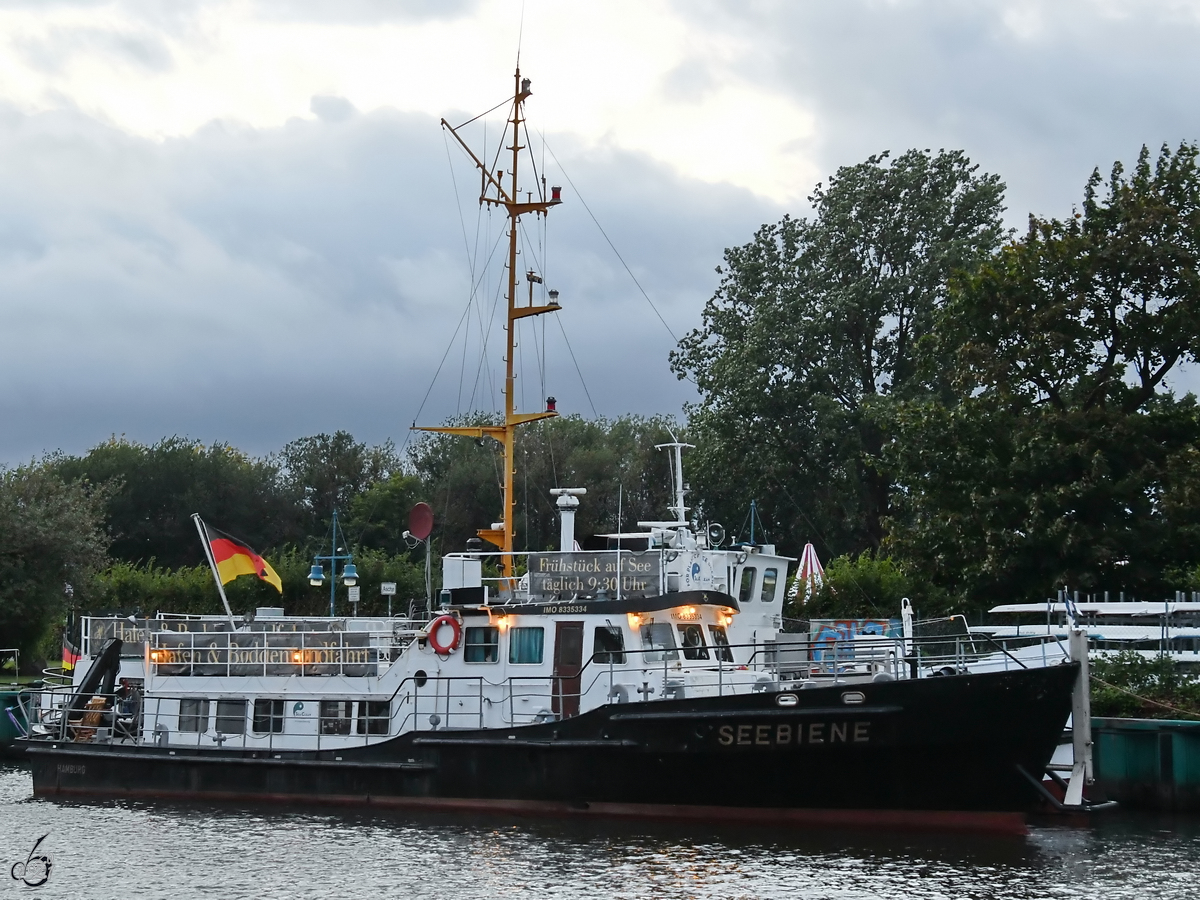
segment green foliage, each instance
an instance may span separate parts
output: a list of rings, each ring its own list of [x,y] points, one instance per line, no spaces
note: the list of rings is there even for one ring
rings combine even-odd
[[[1174,155],[1165,146],[1153,168],[1144,148],[1131,179],[1116,165],[1102,195],[1098,172],[1087,182],[1083,212],[1066,221],[1032,219],[1027,236],[1003,249],[975,274],[960,277],[935,329],[924,342],[926,368],[945,372],[958,400],[919,398],[894,411],[889,461],[901,490],[895,494],[889,551],[911,568],[920,568],[967,604],[986,605],[993,598],[1036,600],[1064,584],[1084,589],[1126,590],[1143,595],[1166,589],[1163,572],[1200,562],[1200,462],[1195,448],[1200,436],[1200,416],[1193,398],[1176,399],[1163,387],[1163,378],[1181,361],[1194,360],[1200,337],[1200,176],[1195,147],[1184,143]]]
[[[614,420],[586,420],[574,415],[534,422],[518,431],[516,491],[517,497],[516,547],[521,550],[541,550],[558,547],[559,524],[551,487],[586,487],[589,491],[577,514],[576,535],[580,541],[592,533],[617,531],[619,518],[626,528],[641,520],[665,518],[671,499],[668,455],[654,446],[672,440],[675,423],[667,417],[624,416]],[[497,442],[430,433],[410,447],[410,465],[434,510],[440,553],[461,550],[476,530],[498,520],[501,509],[502,454]],[[479,425],[489,421],[479,416],[454,420],[452,425]]]
[[[207,565],[166,569],[151,564],[143,566],[118,561],[95,578],[93,610],[126,615],[152,616],[159,612],[221,615],[224,611],[211,569]],[[283,581],[283,594],[253,576],[241,576],[225,586],[231,608],[236,615],[251,613],[258,607],[283,606],[289,615],[327,615],[329,610],[329,581],[319,587],[308,585],[311,557],[292,547],[271,556],[269,560]],[[379,585],[386,580],[398,583],[395,610],[406,609],[409,600],[424,596],[423,562],[418,567],[406,555],[394,556],[377,550],[361,549],[354,552],[362,598],[358,612],[360,616],[384,614],[387,609],[387,600],[379,594]],[[349,616],[351,609],[347,600],[347,588],[339,583],[336,588],[336,613]]]
[[[298,439],[287,444],[272,461],[279,467],[280,487],[307,513],[303,522],[308,532],[319,531],[329,525],[334,508],[345,512],[354,500],[378,482],[385,481],[400,470],[400,461],[391,440],[375,448],[354,440],[353,436],[343,430],[332,435],[322,434]]]
[[[903,570],[892,559],[865,551],[857,556],[845,555],[832,559],[825,568],[825,579],[806,604],[802,592],[789,604],[785,615],[792,618],[893,618],[900,615],[902,599],[907,598],[926,616],[941,613],[946,598],[922,579]]]
[[[704,309],[702,327],[683,338],[671,361],[679,377],[693,377],[704,399],[688,409],[690,434],[697,445],[691,475],[709,516],[739,521],[751,496],[758,499],[764,519],[784,546],[800,547],[810,538],[824,555],[879,548],[893,487],[880,459],[888,437],[878,408],[893,399],[922,395],[940,386],[940,378],[918,369],[915,347],[945,301],[950,273],[980,264],[1000,243],[1003,184],[994,176],[981,174],[961,152],[924,152],[912,150],[885,165],[886,153],[842,169],[810,198],[816,213],[811,222],[789,218],[762,228],[748,245],[727,250],[719,287]]]
[[[92,577],[103,566],[107,541],[102,528],[106,491],[80,481],[64,482],[50,466],[34,464],[0,472],[0,646],[19,648],[32,663],[32,653],[46,634],[54,629],[70,602],[65,589],[69,583],[77,602],[88,602]]]
[[[296,504],[277,482],[277,468],[269,462],[254,459],[228,445],[217,443],[208,448],[199,442],[173,436],[150,446],[115,438],[96,447],[83,457],[54,456],[49,466],[65,481],[84,479],[96,485],[108,485],[105,519],[112,539],[111,552],[115,558],[132,562],[156,561],[170,567],[196,565],[203,560],[202,548],[190,516],[198,512],[207,522],[259,548],[277,546],[303,537]]]
[[[1200,718],[1200,676],[1188,673],[1167,656],[1147,657],[1133,650],[1126,650],[1112,656],[1091,658],[1091,697],[1092,715],[1100,717],[1118,717],[1174,719],[1192,717]]]

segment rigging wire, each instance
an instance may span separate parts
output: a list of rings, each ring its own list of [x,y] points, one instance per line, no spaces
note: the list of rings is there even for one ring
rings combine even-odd
[[[594,223],[620,262],[631,279],[674,341],[678,343],[678,338],[638,280],[609,237],[579,190],[548,143],[543,139],[545,145],[553,158]]]
[[[598,414],[575,356],[574,352],[560,318],[556,316],[555,318],[559,325],[565,342],[585,393],[594,416],[599,419]]]

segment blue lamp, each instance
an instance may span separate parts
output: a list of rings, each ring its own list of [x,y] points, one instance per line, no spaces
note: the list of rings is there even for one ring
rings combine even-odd
[[[323,583],[324,578],[323,569],[320,565],[315,564],[310,568],[309,579],[310,585],[319,586]]]
[[[357,582],[358,576],[356,566],[352,563],[347,563],[343,569],[343,583],[348,586],[354,586]]]

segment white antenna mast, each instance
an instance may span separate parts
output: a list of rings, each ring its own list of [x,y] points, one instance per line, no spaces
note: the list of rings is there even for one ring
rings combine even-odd
[[[682,452],[684,448],[694,449],[694,445],[679,442],[675,435],[671,432],[672,442],[656,445],[656,449],[670,448],[672,452],[671,463],[675,505],[668,507],[675,514],[677,523],[681,525],[688,525],[687,514],[689,508],[685,506],[685,497],[688,487],[683,481],[682,462]]]

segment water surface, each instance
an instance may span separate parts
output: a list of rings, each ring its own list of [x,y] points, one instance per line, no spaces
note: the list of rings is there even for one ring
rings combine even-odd
[[[281,807],[34,800],[27,766],[0,765],[0,897],[62,898],[66,900],[236,898],[303,900],[328,897],[393,898],[742,898],[890,898],[1102,898],[1109,900],[1200,897],[1200,819],[1170,819],[1122,813],[1103,817],[1090,827],[1039,825],[1026,838],[761,830],[722,827],[645,825],[620,822],[334,812]],[[50,881],[31,889],[8,877],[11,864],[25,859],[35,840],[47,832],[42,847],[53,862]]]

